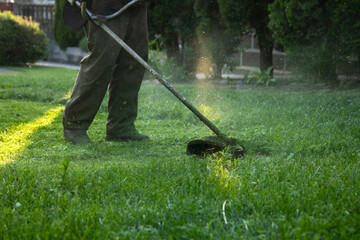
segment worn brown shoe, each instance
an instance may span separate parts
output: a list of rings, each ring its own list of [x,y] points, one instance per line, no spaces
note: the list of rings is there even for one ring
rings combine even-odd
[[[85,130],[78,130],[70,129],[72,130],[66,129],[64,129],[64,131],[63,135],[64,139],[74,144],[80,144],[89,143],[91,142],[90,139]]]
[[[149,138],[148,136],[140,134],[136,131],[130,131],[132,132],[128,132],[117,134],[111,135],[113,134],[107,134],[105,140],[108,141],[139,141],[148,140]]]

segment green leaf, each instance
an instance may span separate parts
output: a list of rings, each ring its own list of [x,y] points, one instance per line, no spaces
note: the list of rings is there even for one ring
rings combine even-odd
[[[253,69],[252,71],[254,74],[261,75],[261,71],[260,68],[255,68],[257,69]]]
[[[272,66],[271,66],[267,68],[264,73],[265,75],[269,75],[271,71],[273,68]]]
[[[72,159],[68,157],[66,159],[65,157],[61,163],[64,168],[64,171],[66,171],[68,167],[70,162]]]

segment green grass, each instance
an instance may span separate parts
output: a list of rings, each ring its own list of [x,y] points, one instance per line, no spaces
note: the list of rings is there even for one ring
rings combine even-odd
[[[346,90],[306,88],[300,89],[285,87],[258,87],[245,90],[237,90],[231,87],[194,84],[175,85],[177,89],[227,134],[240,140],[247,150],[246,157],[231,161],[226,153],[199,159],[185,154],[187,141],[213,134],[162,86],[147,83],[143,84],[140,94],[140,105],[137,129],[151,137],[150,141],[135,143],[111,143],[105,141],[106,98],[88,132],[93,143],[77,147],[62,140],[61,112],[52,116],[53,120],[38,125],[40,119],[45,119],[48,111],[63,105],[76,76],[76,71],[60,69],[34,67],[30,69],[15,68],[23,73],[15,74],[0,74],[0,145],[3,163],[0,167],[0,239],[247,239],[359,239],[360,212],[360,89]],[[14,144],[18,150],[13,155],[7,153]],[[33,128],[32,132],[26,134],[25,128]]]

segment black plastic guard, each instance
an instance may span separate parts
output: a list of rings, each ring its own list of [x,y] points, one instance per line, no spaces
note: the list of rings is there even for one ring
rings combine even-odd
[[[204,156],[209,154],[213,154],[220,151],[226,151],[230,154],[231,154],[233,158],[238,158],[244,155],[245,152],[243,147],[237,146],[228,146],[228,143],[226,142],[222,139],[218,137],[214,136],[209,136],[211,137],[206,137],[201,139],[197,139],[193,140],[188,143],[186,153],[189,155],[193,155]]]
[[[226,147],[226,143],[217,137],[205,137],[207,138],[200,139],[196,139],[189,142],[187,146],[187,154],[192,155],[192,154],[199,155],[212,154],[219,151],[223,151]]]

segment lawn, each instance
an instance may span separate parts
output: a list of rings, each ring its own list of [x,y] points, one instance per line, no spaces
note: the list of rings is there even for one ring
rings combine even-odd
[[[237,89],[232,85],[214,85],[198,82],[174,85],[180,92],[225,133],[240,140],[248,151],[243,158],[232,160],[227,153],[201,158],[185,155],[187,142],[193,139],[211,135],[211,131],[204,125],[163,87],[151,82],[145,82],[140,92],[138,120],[136,124],[140,132],[150,136],[151,141],[110,143],[104,140],[107,104],[105,99],[94,122],[88,131],[92,144],[75,146],[62,139],[61,119],[63,108],[76,76],[77,71],[55,68],[13,68],[21,73],[0,75],[0,239],[360,239],[360,89],[343,90],[312,86],[303,88],[286,86]]]

